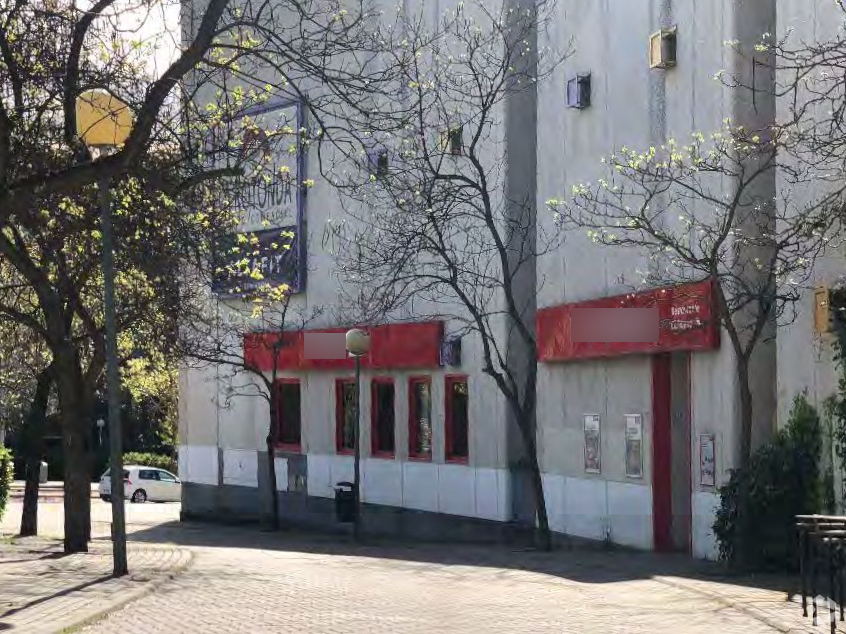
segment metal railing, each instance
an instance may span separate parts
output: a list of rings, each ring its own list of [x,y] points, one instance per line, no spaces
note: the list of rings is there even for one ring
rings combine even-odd
[[[831,633],[835,634],[837,630],[837,612],[839,606],[839,620],[844,622],[844,603],[846,603],[846,517],[821,515],[797,515],[796,522],[799,544],[799,561],[801,585],[801,597],[803,616],[808,617],[808,595],[812,597],[812,617],[814,625],[819,625],[819,600],[824,598]],[[819,593],[819,578],[821,574],[825,575],[828,587],[828,593],[823,597]]]

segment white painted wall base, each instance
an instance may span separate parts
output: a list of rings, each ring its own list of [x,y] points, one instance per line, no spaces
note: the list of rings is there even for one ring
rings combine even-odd
[[[363,500],[371,503],[497,521],[508,521],[511,517],[509,474],[505,469],[478,468],[466,465],[411,462],[367,458],[362,460]],[[615,543],[645,549],[653,548],[651,485],[610,481],[599,478],[580,478],[551,474],[542,474],[551,530],[556,532],[597,540],[609,537]],[[308,495],[331,499],[337,481],[353,481],[353,457],[344,455],[315,455],[308,455]],[[717,552],[712,527],[719,498],[714,492],[695,492],[692,505],[692,553],[697,558],[715,559]],[[179,472],[183,481],[217,485],[217,447],[179,446]],[[232,485],[257,487],[257,451],[228,449],[223,452],[223,483]],[[277,487],[280,492],[288,490],[288,464],[286,458],[276,458]]]
[[[178,474],[181,480],[199,484],[218,485],[218,448],[214,446],[190,445],[179,445],[178,450]]]
[[[258,453],[254,450],[223,449],[223,484],[230,485],[253,487],[258,487]]]
[[[692,502],[692,552],[694,557],[704,559],[715,560],[718,555],[718,550],[715,537],[712,529],[716,516],[716,512],[720,503],[719,495],[711,492],[694,492]]]
[[[653,546],[652,523],[652,491],[649,485],[608,481],[597,478],[576,478],[553,474],[543,474],[545,496],[551,529],[556,532],[596,540],[603,540],[607,535],[614,543],[650,550]]]
[[[362,497],[365,502],[461,516],[503,521],[510,519],[509,485],[508,474],[506,470],[477,468],[468,465],[440,464],[425,462],[403,462],[392,460],[365,458],[362,462]],[[353,481],[353,459],[349,456],[309,454],[308,459],[308,494],[319,497],[333,497],[335,484],[339,481]]]
[[[276,457],[275,461],[276,483],[278,492],[283,492],[288,490],[288,459]]]

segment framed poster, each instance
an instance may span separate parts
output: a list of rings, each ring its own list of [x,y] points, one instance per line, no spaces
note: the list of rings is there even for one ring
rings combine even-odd
[[[700,442],[700,486],[715,487],[716,475],[715,438],[713,434],[701,434],[699,438]]]
[[[600,416],[594,414],[584,415],[584,443],[585,472],[590,473],[601,473],[601,445]]]
[[[625,417],[625,454],[626,476],[630,478],[643,478],[643,438],[642,417],[638,414],[627,414]]]
[[[275,99],[250,109],[232,122],[233,134],[242,137],[233,149],[241,161],[243,173],[233,181],[234,197],[231,203],[242,220],[236,232],[221,239],[215,250],[215,276],[212,290],[221,296],[236,297],[247,295],[260,286],[288,284],[294,293],[304,291],[306,242],[300,238],[304,231],[306,166],[302,132],[306,127],[305,110],[298,100]]]

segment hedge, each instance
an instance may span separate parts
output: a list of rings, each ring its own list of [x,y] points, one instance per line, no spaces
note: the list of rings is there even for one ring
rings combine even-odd
[[[124,454],[123,465],[131,465],[148,466],[163,469],[175,474],[177,473],[177,462],[175,458],[167,455],[139,452],[131,452]]]
[[[0,519],[2,519],[8,503],[11,488],[13,480],[13,454],[4,446],[0,444]]]
[[[820,513],[824,506],[823,478],[820,469],[822,438],[820,419],[816,411],[807,401],[806,394],[802,393],[795,398],[786,427],[778,432],[772,441],[760,447],[753,455],[748,466],[732,470],[729,482],[720,489],[721,501],[714,526],[721,559],[756,569],[775,570],[795,570],[797,561],[797,537],[795,529],[795,515]],[[740,494],[745,487],[748,496],[746,508],[741,510]]]

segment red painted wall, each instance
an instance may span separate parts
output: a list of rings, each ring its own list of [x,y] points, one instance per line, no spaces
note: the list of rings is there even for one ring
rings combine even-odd
[[[437,368],[440,363],[440,346],[443,339],[444,326],[442,321],[390,324],[365,328],[371,335],[371,350],[361,361],[362,368],[387,369]],[[353,370],[355,361],[351,358],[339,359],[306,359],[304,352],[304,331],[283,333],[283,344],[278,353],[278,370]],[[262,371],[271,371],[273,367],[274,342],[278,341],[279,333],[251,333],[244,337],[244,361]],[[346,328],[309,330],[308,333],[335,333],[346,332]]]
[[[686,350],[690,351],[715,349],[719,347],[719,325],[715,305],[713,283],[706,281],[552,307],[539,310],[537,317],[537,335],[539,359],[545,362],[608,357],[639,353],[654,353]],[[573,308],[644,308],[658,306],[659,320],[658,342],[575,342],[571,335],[571,316]]]

